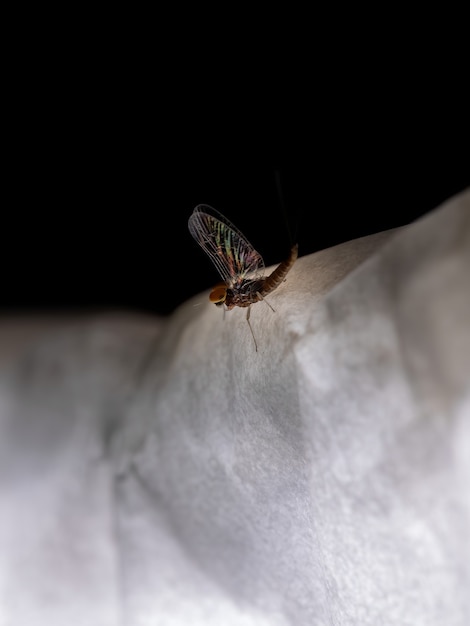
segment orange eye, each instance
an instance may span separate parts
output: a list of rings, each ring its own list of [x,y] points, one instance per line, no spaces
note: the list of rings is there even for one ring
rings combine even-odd
[[[217,304],[221,304],[225,302],[227,291],[227,287],[223,284],[218,286],[214,287],[209,296],[210,302]]]

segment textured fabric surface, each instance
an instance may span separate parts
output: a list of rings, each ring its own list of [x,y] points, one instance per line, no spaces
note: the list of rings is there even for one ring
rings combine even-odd
[[[470,621],[470,197],[468,190],[410,226],[353,241],[298,260],[284,282],[268,299],[275,312],[262,301],[252,306],[251,322],[258,346],[257,352],[242,308],[223,314],[201,294],[164,320],[114,312],[93,316],[3,319],[0,328],[0,626],[234,625],[238,626],[329,625],[465,626]]]

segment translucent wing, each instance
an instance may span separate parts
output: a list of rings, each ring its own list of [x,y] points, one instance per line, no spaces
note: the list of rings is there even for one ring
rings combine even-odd
[[[241,284],[248,274],[259,272],[265,267],[261,256],[234,225],[209,205],[197,205],[189,219],[188,226],[193,237],[209,256],[216,267],[219,273],[229,287],[235,287]]]

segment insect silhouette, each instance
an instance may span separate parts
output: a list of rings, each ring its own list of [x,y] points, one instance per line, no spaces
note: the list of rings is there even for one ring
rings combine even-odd
[[[298,244],[293,246],[287,259],[280,264],[269,276],[263,276],[264,262],[262,257],[235,226],[226,218],[210,206],[201,204],[196,207],[189,219],[188,225],[190,233],[207,254],[216,267],[223,281],[214,287],[209,296],[210,301],[219,306],[225,305],[226,309],[230,310],[237,306],[247,308],[246,318],[257,350],[257,342],[250,321],[250,309],[251,305],[262,300],[270,293],[276,289],[284,279],[298,257]],[[265,300],[268,305],[274,311],[273,307]]]

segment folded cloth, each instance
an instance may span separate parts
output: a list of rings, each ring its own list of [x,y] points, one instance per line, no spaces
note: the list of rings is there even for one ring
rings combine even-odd
[[[223,313],[201,294],[164,320],[120,311],[86,316],[3,318],[0,330],[0,626],[139,626],[144,624],[205,626],[360,625],[464,626],[470,622],[470,208],[470,191],[465,191],[411,225],[353,241],[298,259],[282,285],[252,307],[250,321],[258,348],[256,352],[244,308]]]

